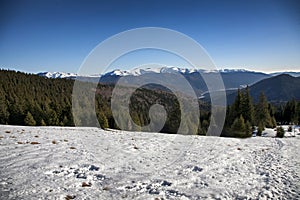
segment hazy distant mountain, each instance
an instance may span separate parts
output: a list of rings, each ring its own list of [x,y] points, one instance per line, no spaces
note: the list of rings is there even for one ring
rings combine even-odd
[[[293,98],[297,100],[300,100],[300,77],[294,77],[290,75],[286,74],[283,74],[263,80],[255,84],[250,87],[250,92],[252,96],[254,99],[258,99],[260,92],[264,92],[267,97],[269,101],[285,101],[292,100]]]
[[[286,74],[296,77],[300,77],[300,72],[274,72],[276,73],[272,73],[269,75],[276,76],[282,74]]]
[[[137,69],[129,71],[121,70],[118,69],[107,73],[101,76],[100,83],[113,84],[117,82],[120,77],[127,76],[133,76],[131,77],[140,76],[145,76],[151,74],[166,74],[179,73],[183,75],[190,83],[197,93],[198,95],[203,92],[207,91],[207,87],[201,75],[199,74],[205,74],[205,76],[212,79],[216,78],[217,71],[219,72],[223,79],[224,83],[226,89],[230,89],[234,88],[234,89],[243,87],[246,85],[251,85],[257,82],[266,78],[270,77],[270,75],[258,72],[249,71],[240,69],[236,70],[224,69],[226,70],[212,71],[201,70],[173,67],[164,67],[160,68],[155,68]]]
[[[260,94],[262,91],[265,94],[269,102],[285,102],[293,99],[298,100],[300,100],[300,77],[294,77],[290,75],[286,74],[280,74],[280,75],[265,79],[258,82],[250,86],[250,93],[253,98],[255,102],[257,102]],[[232,92],[227,92],[227,96],[228,104],[229,104],[233,103],[236,96],[236,91],[230,91]]]
[[[270,77],[270,75],[264,73],[258,72],[248,71],[244,70],[246,71],[237,71],[225,72],[221,72],[221,75],[223,79],[226,89],[239,88],[243,87],[247,85],[251,85],[259,81]]]
[[[230,103],[234,100],[237,88],[242,88],[249,84],[251,90],[251,94],[256,100],[258,97],[260,92],[263,90],[270,101],[284,101],[289,100],[292,98],[300,98],[299,79],[295,78],[295,77],[300,75],[300,72],[287,72],[292,75],[284,75],[274,76],[281,73],[266,74],[259,72],[250,71],[242,69],[226,69],[215,71],[210,71],[199,69],[192,69],[173,67],[159,67],[157,68],[139,68],[131,70],[123,70],[117,69],[99,76],[78,76],[72,73],[61,73],[57,72],[53,73],[47,72],[39,73],[38,75],[50,78],[68,78],[75,79],[76,77],[83,81],[99,82],[103,84],[115,84],[121,77],[128,76],[132,78],[143,76],[146,78],[170,78],[173,73],[180,73],[187,79],[199,97],[207,91],[207,87],[201,75],[198,74],[205,74],[205,76],[212,79],[216,78],[217,71],[222,77],[228,97],[228,103]]]

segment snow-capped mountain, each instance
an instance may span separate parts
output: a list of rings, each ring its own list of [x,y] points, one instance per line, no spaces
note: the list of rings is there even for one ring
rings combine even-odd
[[[229,69],[209,70],[201,69],[189,68],[185,68],[173,67],[165,66],[165,67],[145,68],[137,68],[130,70],[123,70],[117,69],[103,74],[103,76],[111,75],[114,76],[126,76],[130,75],[135,76],[143,75],[149,73],[172,73],[191,74],[196,72],[203,73],[250,73],[248,72],[258,73],[256,72],[243,69]]]
[[[76,74],[71,73],[67,73],[55,72],[56,73],[47,72],[39,73],[38,75],[50,78],[68,78],[75,79],[76,77],[83,81],[94,82],[98,82],[105,84],[114,84],[118,81],[120,77],[129,76],[135,77],[140,76],[154,75],[159,74],[166,75],[179,73],[183,75],[190,83],[194,89],[200,93],[208,90],[203,78],[196,72],[207,75],[207,77],[215,78],[216,72],[220,73],[223,79],[226,89],[231,88],[239,88],[245,85],[251,85],[256,82],[271,76],[263,73],[250,71],[242,69],[228,69],[214,70],[182,68],[178,67],[163,66],[163,67],[136,68],[131,70],[126,70],[116,69],[112,71],[97,76],[80,76]]]
[[[241,69],[229,69],[213,70],[193,69],[174,67],[167,67],[163,66],[165,67],[137,68],[130,70],[124,70],[118,69],[105,73],[101,75],[93,76],[80,76],[76,74],[70,73],[63,73],[57,72],[53,73],[47,72],[37,74],[44,77],[53,78],[66,78],[73,79],[77,78],[84,82],[91,82],[104,84],[113,85],[117,83],[121,77],[128,76],[129,79],[133,78],[138,78],[139,76],[143,76],[146,78],[152,78],[155,82],[155,79],[168,78],[172,78],[172,74],[177,73],[182,74],[192,87],[197,95],[201,97],[209,90],[202,76],[194,72],[198,72],[201,74],[206,74],[206,78],[214,79],[217,72],[219,72],[222,78],[224,83],[225,89],[229,95],[234,93],[238,88],[243,88],[250,85],[250,88],[257,83],[263,80],[265,80],[279,74],[285,74],[283,73],[273,74],[269,74]],[[278,94],[283,94],[282,92],[277,92],[277,95],[266,91],[268,98],[272,100],[277,99]],[[260,89],[251,89],[255,99],[257,95],[253,93],[257,90],[259,95],[261,90],[268,87],[268,85],[274,85],[274,83],[261,86]],[[236,96],[232,94],[232,98],[228,97],[228,102],[232,102]],[[291,92],[283,96],[289,97],[295,93]],[[297,76],[297,72],[293,72],[292,75]],[[293,88],[290,84],[287,88]],[[270,91],[278,91],[273,89]],[[286,82],[292,82],[291,80]]]
[[[107,75],[116,76],[130,76],[128,75],[134,76],[138,76],[151,73],[175,73],[188,74],[193,73],[198,71],[202,71],[204,70],[190,69],[186,68],[170,67],[156,67],[154,68],[135,68],[131,70],[123,70],[117,69],[107,73],[103,74],[103,76],[109,76]]]
[[[90,77],[111,76],[138,76],[151,73],[172,73],[191,74],[196,72],[205,73],[236,73],[240,72],[243,73],[252,72],[244,69],[230,69],[210,70],[198,69],[190,68],[186,68],[172,67],[166,66],[164,67],[144,68],[135,68],[131,70],[127,70],[115,69],[115,70],[104,73],[101,75],[95,75],[83,76],[86,77]],[[56,72],[41,72],[37,74],[37,75],[49,78],[75,78],[80,75],[78,75],[74,73]]]
[[[290,75],[294,77],[300,77],[300,72],[292,72],[288,71],[290,72],[276,72],[271,74],[272,76],[276,76],[282,74],[286,74]]]
[[[243,72],[252,72],[254,71],[250,71],[245,69],[219,69],[221,70],[217,70],[221,73],[228,73]]]
[[[50,73],[52,72],[41,72],[36,75],[38,75],[43,77],[52,78],[76,78],[77,74],[72,73],[56,72]]]

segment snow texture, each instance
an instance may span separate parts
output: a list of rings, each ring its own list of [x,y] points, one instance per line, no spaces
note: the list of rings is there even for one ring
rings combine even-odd
[[[106,131],[97,128],[59,127],[25,127],[0,125],[0,199],[202,199],[300,199],[300,161],[299,157],[300,137],[296,131],[296,137],[287,137],[280,139],[272,137],[273,131],[269,129],[265,132],[264,137],[256,137],[245,139],[196,136],[188,136],[151,133],[130,132],[110,130]]]
[[[165,66],[163,67],[143,68],[135,68],[131,70],[126,70],[116,69],[106,73],[102,75],[104,76],[138,76],[143,75],[149,73],[174,73],[189,74],[197,72],[202,73],[224,73],[245,72],[251,72],[243,69],[231,69],[211,70],[207,70],[191,68],[182,68],[171,66]],[[72,73],[58,72],[39,72],[41,73],[36,74],[43,77],[52,78],[76,78],[77,74]],[[95,75],[91,75],[85,76],[83,77],[98,77],[102,76],[99,74]]]

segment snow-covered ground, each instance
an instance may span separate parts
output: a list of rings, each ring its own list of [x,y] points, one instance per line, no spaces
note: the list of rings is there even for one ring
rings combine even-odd
[[[0,199],[163,199],[270,199],[300,199],[300,139],[300,135],[280,139],[271,137],[273,133],[271,129],[267,130],[265,135],[270,137],[258,137],[242,139],[195,136],[170,135],[166,134],[116,131],[105,131],[95,128],[30,127],[10,126],[0,125]]]

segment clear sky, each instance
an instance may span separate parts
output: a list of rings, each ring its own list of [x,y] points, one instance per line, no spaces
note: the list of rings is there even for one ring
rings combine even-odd
[[[274,71],[283,71],[287,70],[300,71],[300,1],[294,0],[246,0],[230,1],[208,0],[204,1],[198,0],[135,0],[131,1],[121,0],[94,1],[88,0],[84,1],[68,0],[18,0],[10,0],[4,1],[0,0],[0,68],[15,69],[28,72],[52,71],[76,72],[87,55],[97,44],[111,36],[125,30],[141,27],[163,27],[173,29],[183,33],[193,38],[205,48],[219,68],[244,68],[252,70],[269,72]],[[125,58],[123,63],[117,65],[132,65]]]

